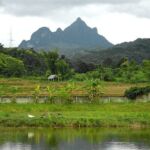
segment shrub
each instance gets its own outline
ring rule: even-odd
[[[83,81],[87,79],[87,75],[84,73],[79,73],[81,74],[77,73],[76,73],[73,78],[73,80],[78,81]]]
[[[150,92],[150,86],[146,86],[148,87],[132,87],[128,90],[125,91],[125,96],[128,98],[133,100],[140,96],[144,95],[148,95]]]

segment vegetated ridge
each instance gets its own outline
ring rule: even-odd
[[[139,63],[140,63],[145,59],[149,60],[150,58],[150,39],[140,39],[140,38],[136,40],[131,42],[125,42],[114,46],[110,48],[104,50],[98,49],[91,50],[82,52],[83,53],[78,53],[74,56],[72,60],[73,60],[73,64],[80,60],[85,61],[83,62],[87,64],[91,63],[96,65],[102,64],[106,66],[113,66],[117,64],[121,59],[126,57],[127,58],[130,60],[134,60]]]

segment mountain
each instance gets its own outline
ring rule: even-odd
[[[122,58],[126,57],[130,60],[134,60],[139,63],[140,63],[145,59],[150,60],[150,39],[138,39],[136,40],[131,42],[127,42],[119,44],[105,50],[97,49],[89,51],[85,51],[81,53],[77,53],[72,59],[72,62],[75,66],[79,60],[83,60],[81,61],[87,64],[92,64],[96,65],[103,64],[108,66],[112,66],[117,64]]]
[[[88,49],[100,47],[101,48],[108,48],[113,46],[113,44],[109,42],[106,38],[101,35],[98,34],[97,28],[90,28],[81,18],[77,18],[77,20],[68,27],[67,28],[63,30],[60,28],[59,28],[54,32],[50,31],[50,29],[46,27],[42,27],[32,34],[31,39],[27,41],[23,40],[19,46],[19,48],[28,49],[28,48],[32,48],[36,50],[45,49],[43,50],[48,50],[57,48],[64,53],[68,53],[68,49],[76,50],[77,51],[80,49]]]

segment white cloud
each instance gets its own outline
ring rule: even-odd
[[[122,7],[118,4],[114,6],[111,6],[110,9],[112,12],[121,12],[134,15],[140,17],[146,18],[150,18],[150,1],[146,0],[142,0],[144,1],[141,1],[137,4],[131,3],[133,4],[126,4]]]
[[[150,29],[149,31],[150,23],[150,2],[147,0],[87,0],[83,1],[79,0],[25,0],[27,1],[19,0],[0,0],[0,21],[1,19],[0,28],[0,43],[3,43],[8,46],[9,44],[9,35],[10,29],[12,26],[13,36],[14,41],[12,45],[16,46],[24,39],[29,39],[31,34],[39,28],[43,26],[47,26],[54,32],[59,26],[63,29],[72,23],[77,17],[81,17],[84,20],[92,27],[97,27],[100,34],[104,35],[110,42],[114,43],[118,43],[126,41],[134,40],[139,37],[146,38],[150,37]]]
[[[77,7],[89,5],[95,5],[93,4],[99,5],[103,5],[103,4],[115,6],[115,5],[119,5],[132,4],[136,5],[140,2],[146,0],[24,0],[26,1],[22,0],[1,0],[1,7],[3,7],[5,13],[8,13],[13,14],[19,16],[32,16],[30,15],[37,16],[43,16],[53,14],[63,10],[70,9]]]

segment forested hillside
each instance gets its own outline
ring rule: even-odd
[[[76,54],[73,58],[74,64],[78,64],[79,61],[81,61],[86,64],[100,65],[101,64],[105,66],[116,66],[122,58],[127,58],[130,60],[134,60],[138,63],[140,63],[145,59],[150,59],[150,39],[138,39],[135,41],[131,42],[127,42],[113,46],[114,47],[105,50],[97,49],[86,51],[85,51],[81,53]]]

